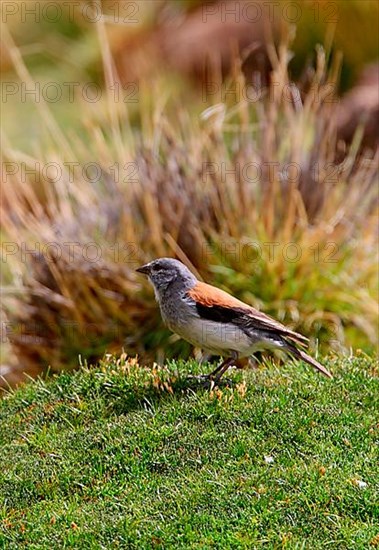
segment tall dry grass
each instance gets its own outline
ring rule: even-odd
[[[214,75],[221,94],[213,95],[194,115],[195,107],[168,101],[164,81],[152,88],[141,86],[136,128],[131,121],[126,103],[116,102],[110,90],[116,78],[102,23],[97,26],[102,47],[107,98],[105,120],[83,103],[80,135],[63,133],[44,101],[35,104],[48,139],[36,146],[36,156],[27,155],[3,138],[2,160],[5,167],[1,213],[3,245],[3,303],[6,331],[14,369],[7,379],[14,382],[21,372],[36,373],[49,367],[53,370],[77,367],[80,357],[95,360],[105,352],[123,349],[150,359],[189,352],[189,348],[163,329],[150,287],[134,271],[140,263],[159,256],[177,256],[200,275],[312,337],[314,345],[321,344],[341,351],[353,346],[373,350],[377,332],[377,206],[377,155],[359,154],[360,129],[342,164],[336,161],[335,129],[337,64],[327,71],[324,52],[320,47],[307,90],[300,92],[288,75],[289,46],[284,41],[278,50],[271,48],[272,86],[250,100],[238,63],[231,78],[222,85]],[[7,35],[8,48],[21,81],[33,83],[19,51]],[[90,182],[90,171],[82,167],[92,161],[92,172],[101,169]],[[237,89],[237,95],[224,92]]]

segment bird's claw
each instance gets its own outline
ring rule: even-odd
[[[214,385],[214,381],[212,380],[211,379],[209,375],[205,375],[201,374],[202,375],[189,375],[188,378],[197,382],[207,389],[213,389]]]
[[[202,375],[190,375],[187,377],[193,380],[194,380],[200,384],[206,389],[209,389],[211,392],[215,387],[219,386],[220,382],[221,379],[216,376],[212,378],[212,375],[206,375],[200,374]],[[230,386],[233,382],[229,379],[223,378],[222,381],[222,385],[225,385]]]

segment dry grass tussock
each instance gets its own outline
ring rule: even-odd
[[[64,134],[44,102],[35,105],[48,139],[38,146],[39,154],[32,158],[3,140],[2,160],[35,170],[23,177],[21,169],[3,181],[2,233],[6,254],[3,273],[3,302],[10,348],[18,370],[34,374],[50,365],[53,370],[78,366],[78,355],[94,361],[106,351],[124,350],[151,360],[190,350],[185,344],[176,341],[162,326],[150,287],[134,272],[139,263],[160,256],[177,256],[207,280],[211,281],[328,346],[339,350],[354,346],[373,350],[377,325],[377,157],[359,154],[360,128],[343,162],[337,163],[334,125],[336,102],[331,100],[331,86],[336,87],[338,68],[325,69],[325,56],[321,48],[308,90],[302,94],[290,83],[287,68],[288,46],[284,44],[271,52],[273,65],[272,87],[253,102],[243,97],[202,106],[202,116],[196,116],[182,104],[173,117],[165,106],[165,89],[141,90],[137,129],[133,129],[125,103],[114,103],[109,93],[107,125],[100,123],[95,111],[83,111],[80,136]],[[32,80],[16,47],[11,52],[19,77],[28,82]],[[102,175],[91,181],[83,175],[83,166],[90,161],[102,167]],[[108,51],[104,46],[105,83],[108,90],[115,77]],[[237,65],[233,75],[223,86],[245,85]],[[53,163],[61,168],[61,177],[51,177],[46,163]],[[25,249],[37,251],[26,255]]]

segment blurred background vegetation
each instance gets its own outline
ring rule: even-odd
[[[369,0],[282,2],[210,2],[175,0],[104,2],[2,2],[2,83],[2,320],[1,375],[11,385],[22,379],[24,371],[33,376],[47,369],[75,368],[80,357],[95,361],[109,350],[140,354],[147,362],[190,352],[190,348],[162,327],[151,289],[133,271],[140,263],[161,255],[177,256],[200,275],[312,337],[312,347],[343,352],[360,348],[375,354],[378,325],[378,211],[377,171],[378,149],[378,2]]]

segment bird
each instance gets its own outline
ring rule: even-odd
[[[163,257],[154,260],[136,269],[136,271],[147,276],[154,289],[155,296],[160,308],[162,319],[169,329],[194,346],[214,355],[219,355],[225,359],[206,377],[216,385],[226,371],[239,359],[252,356],[257,352],[277,350],[295,358],[303,360],[327,377],[332,378],[332,374],[322,365],[302,349],[308,343],[308,338],[288,328],[276,320],[215,286],[199,281],[191,271],[179,260]]]

